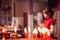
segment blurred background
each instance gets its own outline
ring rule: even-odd
[[[30,27],[31,28],[31,30],[33,30],[34,27],[34,25],[33,25],[34,23],[33,23],[33,16],[39,13],[41,13],[45,8],[51,8],[54,11],[54,17],[53,17],[55,21],[55,27],[54,27],[55,32],[54,32],[56,36],[55,36],[57,39],[56,40],[60,40],[60,0],[0,0],[0,31],[2,31],[3,28],[7,29],[8,31],[5,32],[8,33],[9,36],[8,37],[15,35],[13,34],[14,32],[13,30],[14,30],[15,26],[17,27],[18,30],[17,31],[18,36],[16,36],[21,38],[21,37],[24,38],[24,29],[25,27]],[[3,37],[1,35],[2,32],[0,34],[0,37]],[[30,35],[32,35],[32,33]],[[29,16],[30,15],[30,16]],[[32,31],[31,31],[32,32]],[[21,34],[21,35],[20,34]],[[20,35],[20,36],[19,35]],[[32,37],[32,36],[31,37]]]

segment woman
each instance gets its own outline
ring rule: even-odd
[[[51,34],[53,33],[54,21],[53,17],[54,13],[51,9],[48,9],[43,11],[44,21],[44,27],[47,28],[50,34],[50,35],[45,34],[47,35],[44,35],[47,37],[44,37],[44,40],[51,40]]]

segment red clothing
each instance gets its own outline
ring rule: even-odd
[[[50,29],[50,25],[54,25],[54,19],[52,18],[47,18],[49,19],[45,19],[44,22],[44,26],[49,29]]]
[[[49,29],[50,29],[50,25],[54,25],[54,21],[53,18],[47,18],[49,19],[45,19],[44,22],[44,26]],[[51,40],[51,34],[50,36],[46,33],[44,34],[40,33],[40,38],[43,40]]]

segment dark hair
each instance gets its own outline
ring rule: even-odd
[[[52,9],[47,9],[45,12],[45,14],[49,15],[49,17],[53,17],[54,13]]]

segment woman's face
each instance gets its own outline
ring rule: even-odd
[[[47,14],[43,13],[44,18],[47,18],[49,16]]]
[[[43,10],[43,14],[44,18],[47,18],[48,16],[45,12],[47,11]]]

